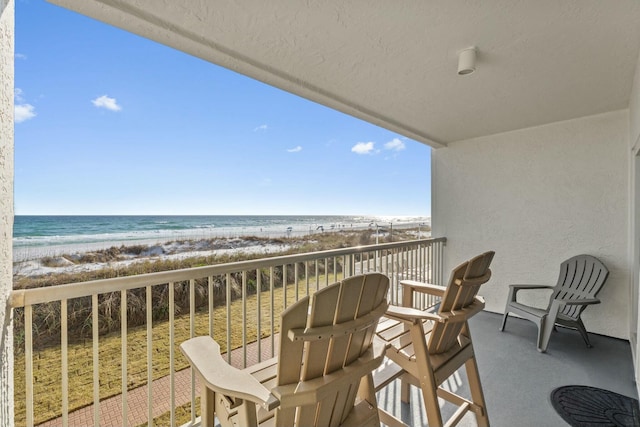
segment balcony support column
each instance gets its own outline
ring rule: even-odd
[[[0,425],[7,426],[14,424],[14,419],[13,336],[12,311],[9,307],[9,300],[12,289],[12,242],[14,213],[13,202],[14,160],[14,58],[15,24],[14,13],[15,9],[14,0],[0,0]]]

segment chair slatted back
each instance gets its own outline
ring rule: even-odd
[[[310,297],[305,297],[289,308],[282,315],[282,320],[277,383],[280,386],[308,381],[335,373],[348,366],[368,350],[374,337],[377,321],[381,317],[388,306],[386,299],[389,285],[389,277],[378,273],[371,273],[364,275],[354,276],[320,290]],[[361,378],[355,378],[349,387],[342,387],[334,393],[319,400],[298,406],[291,407],[282,402],[282,407],[276,411],[276,426],[336,426],[342,423],[353,407]],[[325,336],[317,336],[293,340],[288,337],[290,331],[311,330],[315,331],[330,330],[341,331]],[[370,325],[363,327],[363,319],[368,322],[370,318],[374,320]]]
[[[466,324],[469,308],[474,302],[481,285],[487,282],[491,276],[491,272],[489,268],[495,252],[489,251],[477,256],[455,268],[452,272],[449,283],[440,303],[439,314],[447,318],[447,322],[436,322],[433,326],[428,345],[428,351],[432,354],[444,353],[458,343],[458,337]]]
[[[558,280],[549,302],[549,308],[553,299],[586,299],[595,298],[601,289],[609,274],[608,270],[602,262],[595,257],[588,255],[578,255],[567,260],[562,263]],[[577,319],[586,306],[572,305],[566,305],[559,311],[563,315],[573,319]]]

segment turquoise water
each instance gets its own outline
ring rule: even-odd
[[[116,244],[134,241],[141,241],[206,238],[219,236],[223,237],[291,235],[299,235],[335,229],[361,229],[377,225],[387,228],[391,223],[395,228],[428,222],[429,218],[421,217],[332,216],[15,216],[13,248],[49,247],[107,242]]]

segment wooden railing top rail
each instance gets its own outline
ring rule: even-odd
[[[55,301],[89,296],[97,294],[133,289],[167,283],[177,282],[244,271],[333,257],[357,254],[380,250],[408,247],[420,244],[432,244],[440,242],[445,243],[447,238],[441,237],[370,245],[272,257],[206,266],[162,272],[151,273],[53,286],[12,291],[9,304],[12,308],[16,308]]]

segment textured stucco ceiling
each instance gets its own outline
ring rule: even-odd
[[[636,0],[417,0],[320,0],[316,1],[254,0],[50,0],[50,1],[181,50],[436,147],[455,141],[615,110],[627,108],[640,44],[640,2]],[[477,72],[463,77],[457,75],[457,52],[469,46],[478,46]]]

